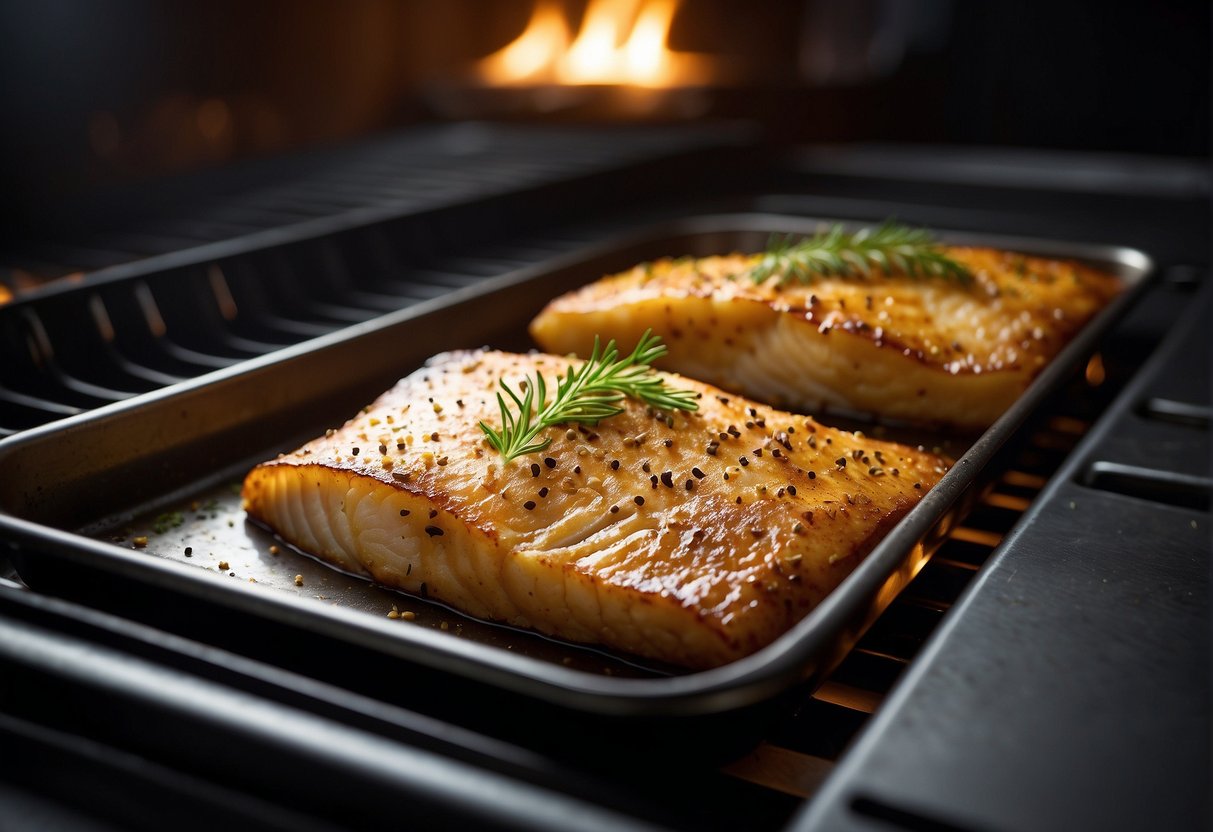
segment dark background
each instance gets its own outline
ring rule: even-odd
[[[5,118],[0,157],[10,232],[65,213],[79,194],[342,142],[381,130],[478,113],[448,106],[475,60],[511,41],[526,24],[532,3],[410,0],[214,2],[45,0],[0,7],[0,94]],[[1209,155],[1210,8],[1206,1],[1089,3],[896,0],[834,3],[818,0],[742,4],[725,0],[684,0],[671,33],[672,47],[716,55],[728,74],[707,89],[695,118],[745,118],[762,124],[771,142],[882,141],[1018,146],[1188,156]],[[620,115],[592,105],[572,112],[538,113],[521,106],[484,115],[525,120],[612,120]],[[564,6],[574,23],[586,4],[569,0]]]

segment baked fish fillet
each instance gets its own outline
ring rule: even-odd
[[[813,413],[833,408],[870,413],[888,419],[975,429],[988,426],[1018,397],[1034,377],[1086,321],[1122,289],[1119,279],[1082,265],[981,248],[944,247],[940,250],[973,272],[970,283],[875,273],[866,278],[820,277],[808,284],[793,282],[781,285],[776,276],[756,285],[746,274],[761,256],[737,254],[696,259],[663,259],[608,277],[552,301],[529,327],[534,340],[549,353],[588,355],[595,335],[629,344],[650,327],[670,348],[661,366],[773,404]]]
[[[576,360],[484,351],[439,355],[341,427],[251,471],[242,494],[248,514],[290,543],[343,569],[450,605],[472,615],[698,669],[719,665],[764,647],[802,617],[847,575],[883,535],[945,472],[945,463],[933,455],[823,426],[685,378],[668,377],[672,386],[698,392],[699,411],[666,414],[627,399],[624,413],[588,426],[550,428],[548,449],[504,464],[477,427],[479,420],[498,425],[497,379],[514,386],[538,370],[552,380]]]

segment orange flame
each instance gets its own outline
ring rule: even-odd
[[[703,56],[669,50],[667,39],[680,0],[590,0],[579,31],[573,39],[559,0],[537,0],[527,27],[517,39],[477,64],[480,77],[489,85],[512,86],[543,84],[585,85],[592,84],[625,84],[644,87],[663,87],[702,82],[709,76]]]
[[[533,10],[528,26],[518,38],[499,51],[481,61],[479,65],[480,74],[488,83],[497,84],[526,82],[536,78],[546,69],[550,68],[567,49],[569,37],[568,29],[558,0],[539,0]]]

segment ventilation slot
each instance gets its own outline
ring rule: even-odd
[[[1090,465],[1082,477],[1082,484],[1092,488],[1144,500],[1203,511],[1209,511],[1213,482],[1211,478],[1104,461],[1097,461]]]
[[[1202,405],[1162,398],[1151,398],[1142,406],[1141,413],[1145,418],[1206,430],[1210,428],[1212,410],[1209,405]]]

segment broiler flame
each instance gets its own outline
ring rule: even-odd
[[[485,83],[495,86],[527,86],[545,84],[578,85],[625,85],[659,88],[702,83],[709,77],[707,63],[702,56],[670,50],[666,41],[680,0],[591,0],[585,12],[580,29],[574,38],[559,0],[537,0],[527,27],[517,39],[478,63],[477,72]]]

